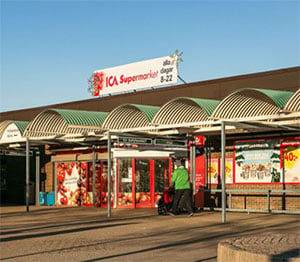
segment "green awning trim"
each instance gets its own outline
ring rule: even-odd
[[[78,110],[58,109],[48,109],[44,111],[48,111],[51,110],[57,113],[65,120],[68,125],[85,126],[97,126],[101,127],[106,117],[109,113],[107,112],[100,112],[88,111]]]
[[[202,109],[208,116],[212,116],[211,115],[220,102],[219,100],[205,99],[195,98],[185,97],[181,97],[181,98],[193,101],[195,103],[202,108]],[[176,98],[177,101],[180,98]]]
[[[258,89],[253,88],[255,89],[244,88],[246,89],[242,89],[235,92],[236,93],[240,92],[244,90],[254,90],[262,93],[268,97],[281,109],[283,109],[288,100],[290,99],[293,94],[293,92],[285,91],[274,90]]]
[[[300,110],[300,89],[298,89],[292,96],[285,105],[284,108],[285,111],[295,112],[299,112]]]
[[[145,116],[150,124],[150,122],[151,122],[155,114],[156,114],[160,107],[154,106],[143,105],[135,104],[128,104],[135,107],[141,111]]]

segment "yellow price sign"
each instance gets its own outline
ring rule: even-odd
[[[211,177],[212,177],[216,174],[214,173],[217,173],[217,167],[214,163],[210,163],[212,164],[208,167],[208,172]]]
[[[296,162],[296,161],[300,160],[300,148],[296,148],[294,149],[289,149],[285,152],[284,157],[284,166],[289,169],[292,169]]]
[[[232,169],[232,164],[230,163],[226,163],[225,168],[225,176],[228,177],[232,171],[233,167]]]

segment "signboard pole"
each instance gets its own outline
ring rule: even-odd
[[[30,156],[29,149],[30,145],[29,140],[30,139],[26,138],[26,212],[29,212],[29,184],[30,168]]]
[[[107,141],[108,155],[108,217],[111,217],[111,135],[109,131],[108,131],[107,135],[108,137]]]
[[[225,123],[223,120],[221,123],[221,156],[222,154],[221,163],[221,173],[222,191],[222,223],[225,223],[226,221],[226,198],[225,179],[225,152],[226,140],[225,127]]]
[[[40,183],[40,152],[38,151],[36,151],[36,205],[38,208],[39,204],[39,199]]]
[[[96,180],[95,173],[95,145],[93,145],[92,148],[92,153],[93,151],[92,158],[92,168],[93,172],[92,170],[93,174],[93,207],[95,208],[96,203],[95,198],[95,191],[96,193],[95,188],[96,185],[95,180]]]

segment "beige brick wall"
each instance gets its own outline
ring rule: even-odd
[[[45,169],[46,175],[45,190],[46,192],[50,192],[53,191],[54,182],[53,179],[53,164],[52,162],[48,162],[47,164],[46,162]]]
[[[236,193],[232,193],[231,207],[235,209],[252,209],[267,210],[267,193],[238,192]],[[283,209],[288,210],[300,210],[300,193],[285,193],[287,194],[279,193],[271,193],[270,202],[270,210],[281,210]],[[271,184],[265,184],[261,185],[257,184],[245,184],[241,185],[227,185],[226,188],[229,189],[268,190],[284,190],[284,185],[280,184],[273,185]],[[300,184],[296,184],[294,185],[285,185],[286,190],[300,190]],[[227,198],[227,206],[229,206],[229,195]],[[216,190],[216,185],[212,185],[211,188]],[[217,198],[214,203],[217,207]],[[205,206],[209,206],[209,204],[205,202]]]

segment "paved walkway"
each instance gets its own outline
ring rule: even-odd
[[[217,261],[217,246],[220,241],[242,237],[249,237],[257,235],[282,234],[300,234],[300,215],[265,214],[227,213],[227,224],[222,224],[221,212],[200,212],[191,217],[184,215],[174,217],[168,216],[158,216],[155,209],[113,209],[111,218],[107,218],[107,210],[103,208],[84,208],[30,207],[30,212],[26,213],[24,205],[21,207],[1,207],[1,227],[0,260],[5,261],[110,261]]]

